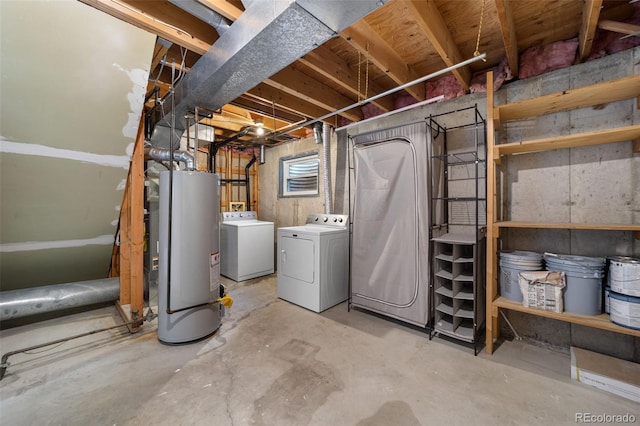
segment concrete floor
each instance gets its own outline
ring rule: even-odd
[[[0,424],[6,425],[285,425],[422,425],[575,424],[575,413],[640,415],[638,404],[570,380],[569,355],[518,342],[504,342],[492,357],[482,353],[476,358],[470,348],[438,338],[430,341],[423,331],[362,311],[348,312],[345,302],[319,315],[276,298],[276,276],[239,283],[225,281],[235,302],[217,335],[198,343],[174,347],[158,343],[153,322],[145,325],[143,332],[135,336],[118,329],[30,353],[12,356],[7,374],[0,384]],[[2,331],[0,335],[1,353],[120,322],[115,309],[110,307]]]

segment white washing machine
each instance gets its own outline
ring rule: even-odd
[[[278,297],[313,311],[321,312],[348,299],[349,249],[348,216],[331,214],[310,214],[304,226],[286,227],[278,228],[278,248],[277,293]]]
[[[220,230],[220,270],[221,274],[236,281],[242,281],[274,273],[274,222],[258,220],[256,211],[247,212],[223,212]]]

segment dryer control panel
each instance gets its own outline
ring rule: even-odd
[[[307,216],[306,224],[311,224],[327,226],[336,227],[348,227],[348,215],[334,214],[311,214]]]

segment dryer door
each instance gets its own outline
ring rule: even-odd
[[[315,269],[315,253],[313,240],[304,237],[297,234],[291,234],[287,235],[281,235],[278,244],[279,273],[292,279],[310,283],[314,283]]]

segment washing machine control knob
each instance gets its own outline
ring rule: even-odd
[[[333,218],[333,221],[334,223],[337,222],[337,218]]]
[[[340,217],[339,222],[342,223],[343,221],[342,217],[341,219]]]
[[[317,222],[318,221],[318,217],[315,217],[315,221]]]
[[[327,216],[326,218],[325,216],[323,219],[324,222],[327,222],[328,220]]]

